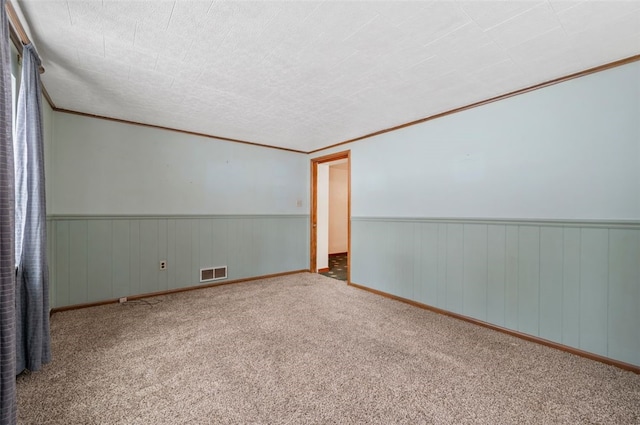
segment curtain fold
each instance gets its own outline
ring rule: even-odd
[[[14,149],[15,163],[16,208],[15,219],[17,276],[15,300],[16,310],[16,374],[28,369],[32,371],[39,370],[43,364],[49,362],[51,357],[49,326],[49,281],[46,248],[46,222],[44,160],[41,87],[39,70],[40,61],[33,45],[29,44],[23,47],[22,77],[18,99],[16,123],[16,136]]]
[[[14,178],[14,164],[12,126],[12,105],[9,24],[5,8],[6,0],[0,0],[0,136],[0,425],[11,425],[17,423],[16,410],[16,383],[15,379],[16,351],[15,340],[16,336],[15,317],[15,270],[14,221],[15,217]]]

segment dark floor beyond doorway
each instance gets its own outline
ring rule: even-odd
[[[342,253],[338,254],[329,254],[329,271],[321,274],[325,276],[339,280],[346,281],[348,268],[347,263],[347,253]]]

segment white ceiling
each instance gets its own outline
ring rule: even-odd
[[[64,109],[304,151],[309,151],[361,136],[640,53],[640,1],[315,1],[213,1],[17,0],[46,69],[42,80],[56,107]]]

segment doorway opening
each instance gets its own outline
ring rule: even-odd
[[[350,151],[344,151],[322,157],[311,159],[311,191],[312,195],[311,210],[311,247],[310,270],[315,273],[320,273],[333,278],[350,282],[350,218],[351,214],[350,203]]]

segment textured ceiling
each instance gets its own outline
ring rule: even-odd
[[[47,72],[42,76],[47,91],[58,108],[305,151],[324,147],[640,53],[640,1],[631,1],[363,1],[178,1],[18,0],[21,9]]]

